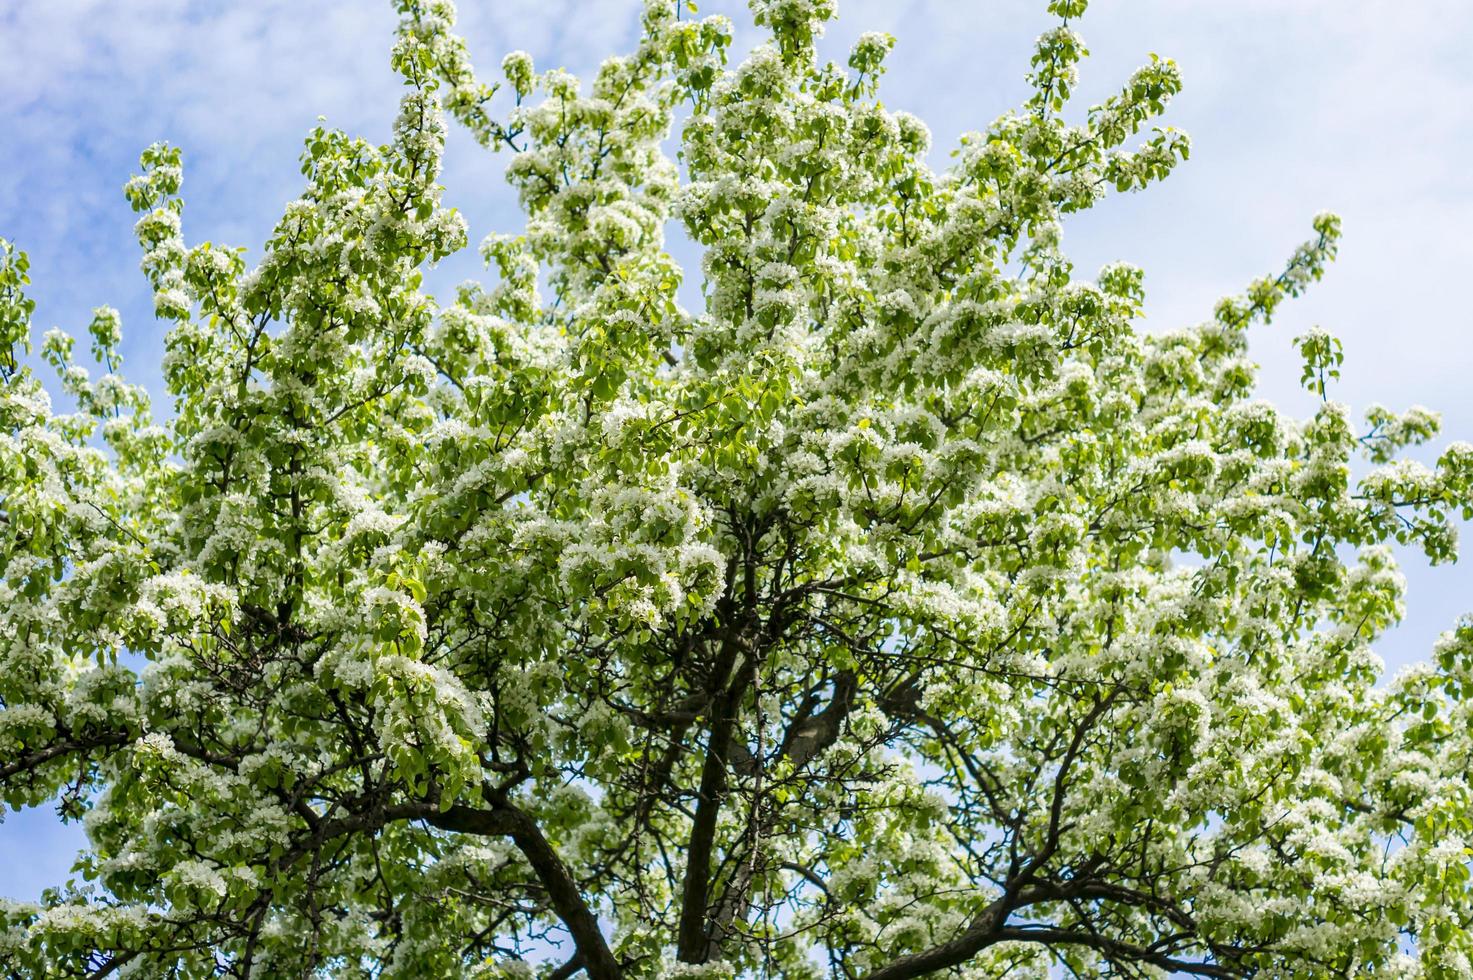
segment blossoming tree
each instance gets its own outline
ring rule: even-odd
[[[1038,40],[1028,104],[961,140],[945,170],[928,167],[926,127],[876,101],[889,36],[863,35],[842,67],[814,54],[833,0],[752,0],[767,41],[729,69],[729,24],[668,0],[649,0],[638,48],[604,63],[590,87],[512,54],[501,91],[475,79],[447,0],[403,0],[393,63],[408,85],[391,142],[379,147],[323,127],[306,140],[303,190],[249,270],[240,251],[184,238],[179,150],[154,145],[127,188],[159,317],[172,321],[163,368],[173,412],[156,421],[144,392],[118,377],[119,316],[103,307],[90,326],[95,381],[59,331],[39,345],[74,411],[57,415],[30,359],[25,255],[4,245],[0,281],[0,793],[12,807],[55,803],[90,836],[72,884],[0,908],[0,963],[8,976],[660,977],[1195,976],[1469,976],[1473,624],[1446,633],[1432,661],[1383,684],[1372,643],[1402,612],[1392,541],[1454,558],[1451,519],[1473,501],[1473,446],[1454,444],[1430,467],[1397,457],[1438,430],[1433,414],[1370,408],[1362,424],[1330,396],[1340,347],[1321,331],[1296,341],[1320,408],[1301,420],[1254,399],[1246,333],[1323,273],[1340,228],[1328,214],[1286,265],[1187,330],[1141,334],[1142,273],[1122,264],[1079,278],[1059,245],[1066,215],[1162,178],[1189,152],[1183,134],[1150,125],[1180,85],[1174,64],[1153,58],[1112,97],[1067,120],[1084,0],[1050,2],[1061,23]],[[420,268],[465,245],[464,222],[441,202],[442,111],[505,152],[528,224],[481,246],[496,279],[437,301],[421,291]],[[684,309],[664,235],[672,220],[704,251],[701,308]]]

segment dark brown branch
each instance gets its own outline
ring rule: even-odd
[[[1021,890],[1016,896],[1004,895],[984,909],[966,930],[953,939],[919,952],[903,956],[867,975],[863,980],[909,980],[963,964],[987,948],[1002,942],[1031,942],[1054,946],[1080,946],[1096,950],[1114,962],[1146,964],[1188,975],[1216,978],[1236,978],[1246,975],[1244,970],[1219,964],[1181,960],[1156,950],[1109,938],[1092,931],[1033,925],[1006,926],[1006,919],[1016,910],[1038,901],[1045,901],[1057,897],[1057,889],[1028,887]]]
[[[440,829],[483,836],[510,836],[530,865],[545,889],[552,907],[574,939],[584,968],[592,980],[620,980],[622,970],[605,940],[596,917],[583,899],[579,886],[533,819],[523,811],[507,803],[487,810],[455,805],[443,812],[434,807],[421,814],[426,822]]]
[[[703,963],[708,957],[707,920],[710,902],[712,860],[718,818],[727,787],[730,747],[741,701],[756,669],[756,658],[749,655],[730,684],[725,679],[734,669],[739,651],[746,646],[734,627],[723,642],[714,672],[715,684],[721,686],[721,694],[713,705],[707,750],[703,766],[697,806],[687,850],[687,868],[682,890],[682,904],[677,936],[677,956],[683,963]]]
[[[584,968],[584,961],[581,951],[549,974],[547,980],[566,980],[574,976]]]
[[[130,742],[130,736],[121,732],[115,732],[88,738],[76,738],[64,740],[27,754],[13,762],[0,766],[0,781],[15,775],[29,772],[54,759],[78,752],[87,752],[98,748],[113,747]]]

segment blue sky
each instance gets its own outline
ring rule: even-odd
[[[1396,409],[1422,403],[1444,413],[1446,437],[1473,439],[1473,306],[1467,299],[1473,274],[1473,113],[1473,5],[1461,0],[1099,0],[1078,27],[1091,49],[1077,102],[1083,107],[1111,92],[1151,51],[1177,59],[1187,83],[1167,119],[1193,135],[1193,157],[1162,186],[1111,200],[1067,227],[1065,242],[1082,274],[1120,258],[1147,269],[1148,330],[1204,320],[1217,298],[1280,266],[1321,208],[1342,213],[1346,239],[1328,278],[1253,339],[1265,397],[1308,411],[1290,338],[1317,322],[1344,338],[1347,361],[1335,396],[1361,409],[1375,400]],[[147,143],[166,138],[185,151],[185,238],[257,248],[300,183],[297,160],[301,138],[322,114],[331,124],[376,140],[386,139],[400,86],[386,64],[395,17],[390,0],[259,0],[233,4],[187,0],[0,0],[0,233],[31,253],[38,332],[54,325],[82,333],[94,306],[109,303],[124,312],[126,373],[156,390],[161,339],[120,189]],[[824,45],[837,58],[863,30],[887,30],[898,37],[884,91],[885,103],[920,114],[932,127],[937,165],[955,140],[1021,100],[1032,39],[1050,24],[1042,0],[840,0],[841,16]],[[476,64],[489,72],[508,49],[526,49],[543,68],[560,64],[585,77],[604,55],[627,48],[637,25],[639,0],[461,0],[461,25]],[[44,808],[6,816],[0,827],[0,895],[30,899],[64,878],[82,835]],[[1392,669],[1424,657],[1436,635],[1473,604],[1473,560],[1436,570],[1409,554],[1407,620],[1377,648]],[[454,130],[446,159],[447,199],[467,214],[473,239],[521,226],[513,198],[500,179],[505,157],[487,154]],[[429,280],[444,287],[481,272],[470,251],[445,263]],[[702,12],[725,12],[739,23],[739,43],[753,41],[742,0],[702,0]]]

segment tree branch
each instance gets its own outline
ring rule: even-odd
[[[423,816],[427,823],[440,829],[483,836],[510,836],[530,865],[547,892],[552,907],[574,939],[583,966],[592,980],[618,980],[622,975],[622,969],[607,944],[596,917],[583,899],[578,884],[533,819],[525,812],[508,804],[498,804],[493,809],[485,810],[456,805],[443,812],[429,806]]]

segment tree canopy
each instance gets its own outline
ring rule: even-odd
[[[1386,681],[1372,645],[1403,613],[1396,542],[1446,562],[1473,501],[1473,446],[1453,443],[1428,467],[1402,452],[1437,435],[1435,414],[1371,407],[1360,420],[1332,397],[1341,347],[1320,329],[1295,340],[1318,409],[1300,419],[1256,398],[1247,334],[1324,273],[1341,228],[1327,213],[1286,263],[1188,328],[1142,332],[1143,273],[1122,263],[1079,277],[1060,243],[1067,216],[1165,177],[1189,154],[1185,135],[1155,122],[1181,83],[1174,63],[1154,57],[1098,106],[1073,109],[1085,0],[1051,0],[1024,105],[963,138],[937,170],[924,123],[878,101],[889,35],[863,34],[842,66],[815,51],[834,0],[751,0],[764,42],[730,67],[731,24],[674,0],[648,0],[636,49],[605,61],[589,85],[512,53],[497,85],[478,80],[447,0],[404,0],[392,63],[407,85],[391,140],[380,147],[322,125],[306,137],[303,187],[250,267],[241,249],[185,239],[179,149],[152,145],[126,188],[165,340],[166,413],[119,373],[120,316],[104,306],[90,324],[92,371],[58,330],[38,344],[58,380],[44,387],[31,348],[26,256],[6,242],[0,252],[0,799],[13,807],[53,804],[88,831],[74,880],[33,902],[0,902],[0,968],[11,977],[801,977],[1472,976],[1469,759],[1473,746],[1473,621],[1446,632],[1428,662]],[[493,281],[431,298],[419,270],[466,245],[467,227],[438,186],[447,113],[508,160],[527,226],[481,244]],[[702,251],[698,309],[679,302],[684,270],[665,248],[672,222]]]

